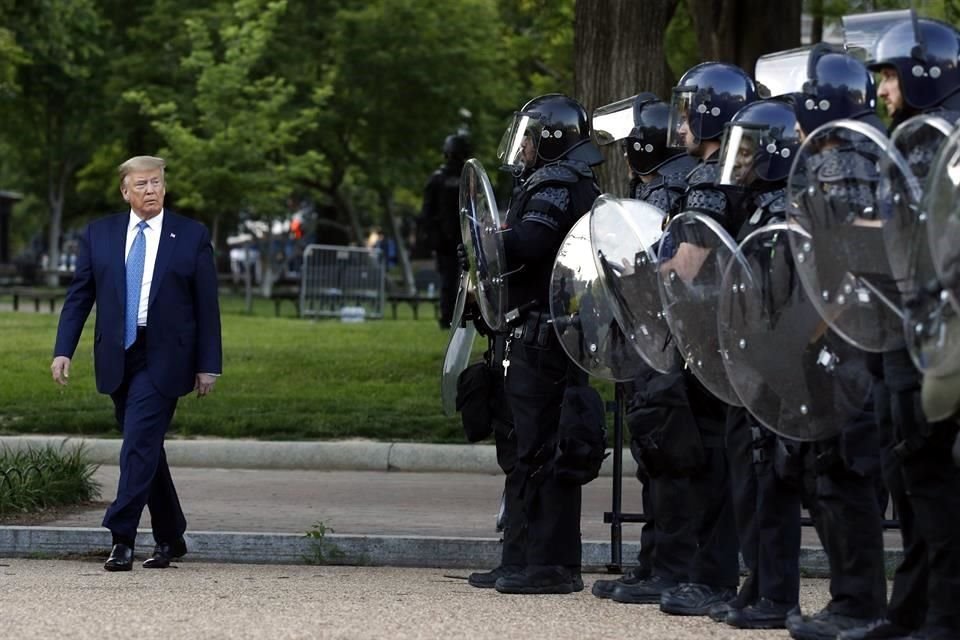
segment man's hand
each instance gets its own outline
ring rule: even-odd
[[[196,376],[195,388],[197,392],[197,397],[203,397],[212,391],[217,379],[217,377],[213,375],[204,373],[198,373]]]
[[[53,380],[57,383],[64,386],[68,384],[69,373],[71,362],[71,358],[64,356],[56,356],[51,365],[51,369]]]

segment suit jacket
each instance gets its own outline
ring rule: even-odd
[[[216,270],[209,231],[200,223],[165,209],[149,298],[146,334],[147,370],[155,387],[163,396],[175,398],[193,391],[196,373],[222,373],[222,353]],[[129,215],[129,211],[92,221],[81,236],[74,279],[68,290],[60,316],[54,355],[72,357],[93,304],[97,305],[94,344],[94,363],[97,388],[101,393],[111,394],[123,383],[125,357],[124,338],[126,287],[125,251]]]

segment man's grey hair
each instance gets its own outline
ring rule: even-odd
[[[159,157],[142,155],[132,157],[118,166],[118,170],[121,186],[123,186],[126,178],[130,173],[137,172],[152,171],[157,169],[161,169],[161,175],[164,175],[164,171],[166,164],[164,159]]]

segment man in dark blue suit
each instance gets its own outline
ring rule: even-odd
[[[111,396],[123,436],[117,497],[107,510],[102,524],[112,532],[113,548],[104,568],[109,571],[131,570],[135,538],[143,507],[149,506],[156,545],[153,555],[143,563],[145,568],[164,568],[187,552],[183,536],[186,524],[166,460],[163,443],[179,397],[196,390],[200,398],[209,393],[221,371],[222,350],[216,276],[210,234],[204,225],[164,210],[165,180],[163,159],[138,155],[119,166],[121,193],[131,211],[96,220],[89,225],[81,238],[75,276],[66,296],[60,319],[51,369],[55,382],[66,385],[71,361],[92,305],[97,304],[94,343],[94,361],[97,390]]]

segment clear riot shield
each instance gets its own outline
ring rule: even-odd
[[[835,435],[870,403],[871,378],[866,371],[863,353],[830,331],[804,290],[792,259],[789,236],[803,231],[784,224],[772,224],[754,231],[740,245],[724,275],[719,304],[718,334],[730,383],[745,407],[763,424],[779,435],[800,441],[816,441]]]
[[[950,296],[940,284],[931,251],[928,227],[932,222],[922,200],[917,206],[897,209],[893,223],[885,226],[888,251],[904,300],[904,327],[907,346],[917,367],[926,373],[944,375],[960,368],[960,325],[956,320],[956,310],[950,302]],[[920,115],[905,121],[892,133],[891,142],[901,153],[919,186],[928,184],[935,159],[954,128],[948,121],[936,115]]]
[[[627,344],[631,345],[649,366],[663,374],[675,370],[679,360],[661,304],[656,265],[656,253],[666,215],[662,210],[639,200],[620,199],[604,194],[595,202],[590,215],[590,233],[600,285],[611,302],[613,314]]]
[[[876,43],[879,37],[894,24],[906,20],[915,20],[915,13],[909,9],[845,15],[841,19],[844,42],[844,46],[847,52],[869,63],[875,58]]]
[[[803,47],[759,56],[756,63],[754,76],[758,83],[762,84],[770,90],[771,96],[778,96],[800,92],[808,78],[808,69],[811,47]]]
[[[490,181],[480,162],[471,158],[465,165],[461,176],[460,189],[460,214],[462,239],[468,256],[470,277],[475,290],[481,314],[489,327],[496,331],[504,328],[507,302],[504,249],[501,235],[502,223]]]
[[[717,222],[701,214],[686,212],[673,219],[665,231],[660,243],[658,258],[658,283],[664,312],[669,326],[682,356],[691,370],[710,392],[728,404],[740,406],[741,403],[728,378],[723,360],[727,356],[721,349],[718,333],[717,312],[725,268],[736,250],[736,243]]]
[[[620,382],[631,380],[640,372],[643,364],[633,348],[629,346],[613,315],[614,303],[603,286],[593,255],[590,236],[590,215],[584,215],[575,224],[562,243],[553,267],[550,292],[550,309],[553,327],[566,354],[579,368],[594,377]]]
[[[882,133],[859,121],[841,120],[826,124],[813,131],[800,147],[788,180],[789,220],[807,233],[790,235],[791,247],[802,283],[817,309],[833,330],[859,348],[875,353],[903,347],[902,294],[887,249],[886,227],[908,215],[905,208],[914,207],[918,192],[916,182],[899,153]]]
[[[456,415],[456,402],[458,381],[460,375],[469,363],[477,332],[473,322],[461,325],[467,299],[470,292],[469,273],[462,273],[461,279],[452,319],[450,337],[445,352],[441,375],[441,401],[444,414],[448,416]]]
[[[960,312],[960,209],[957,205],[960,201],[960,127],[951,133],[934,160],[926,185],[923,208],[928,217],[927,223],[928,241],[934,266],[940,281],[955,308]]]

